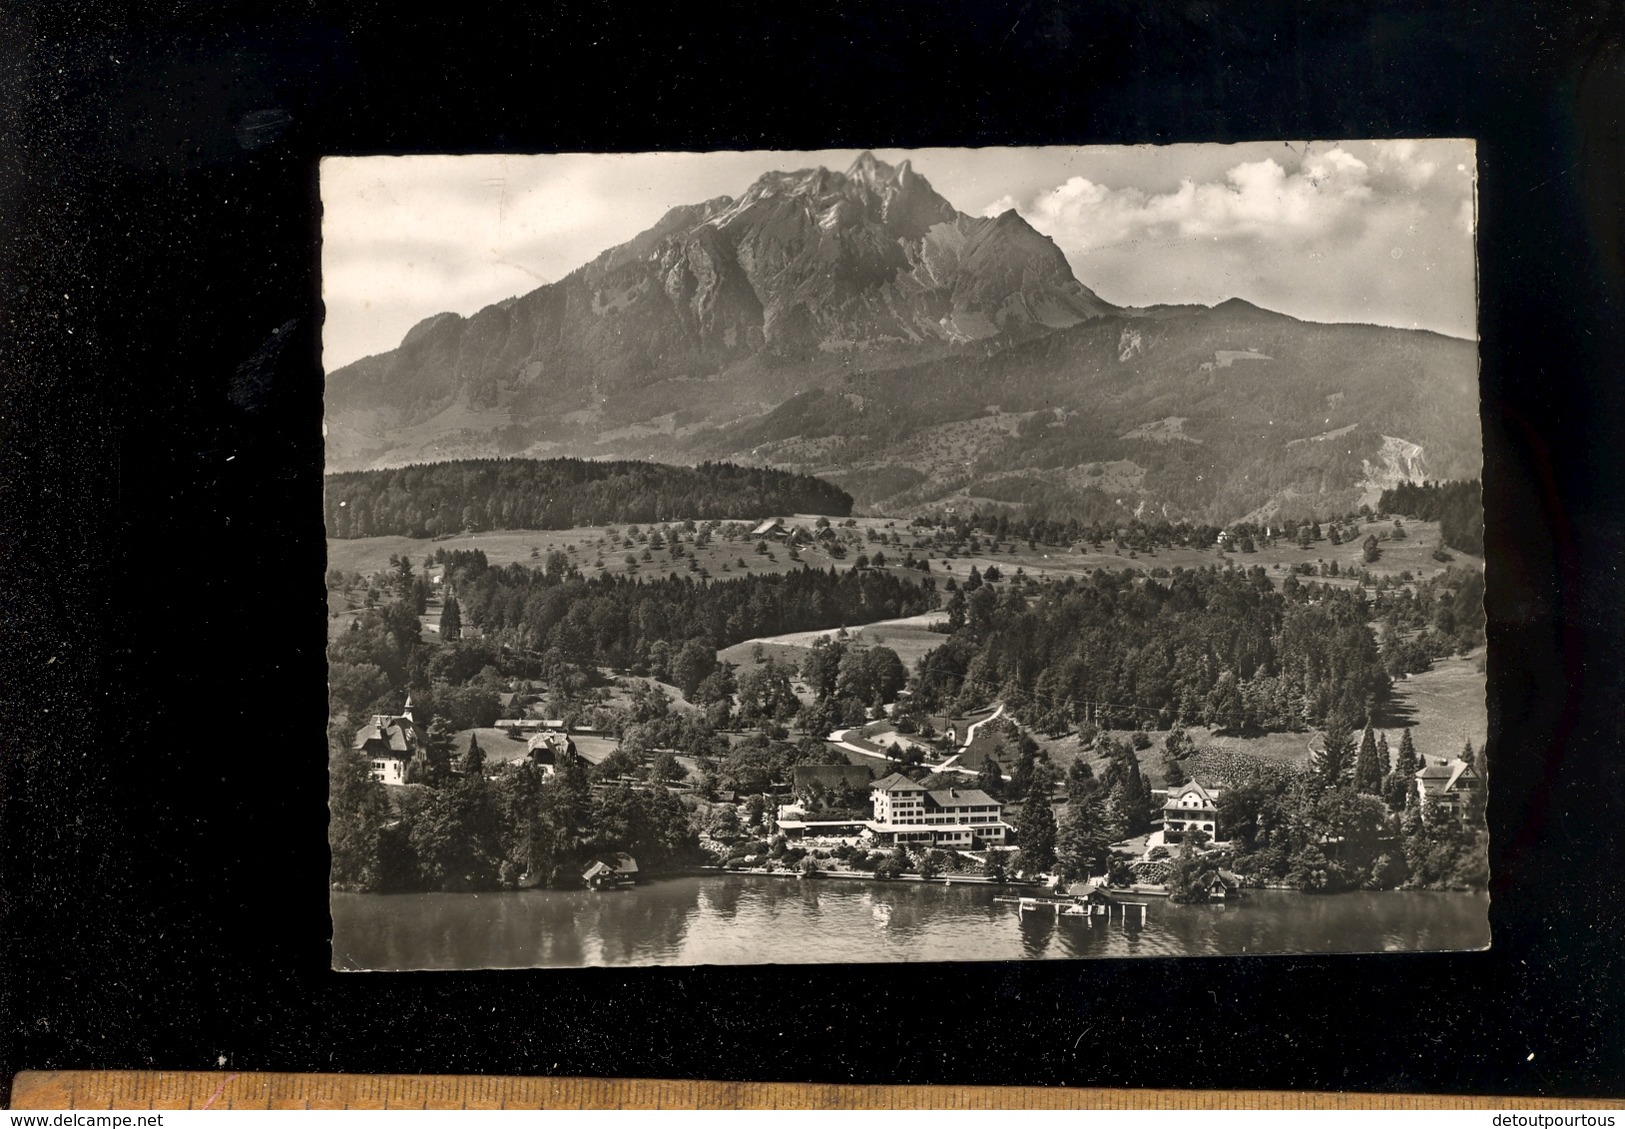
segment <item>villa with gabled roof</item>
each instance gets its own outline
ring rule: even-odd
[[[1481,787],[1482,782],[1470,763],[1460,758],[1426,765],[1415,774],[1418,796],[1425,812],[1430,798],[1435,801],[1440,812],[1462,818],[1467,815],[1467,799]]]
[[[1218,820],[1216,802],[1221,790],[1208,787],[1193,779],[1177,787],[1168,789],[1162,811],[1163,831],[1203,831],[1214,839],[1218,838]]]

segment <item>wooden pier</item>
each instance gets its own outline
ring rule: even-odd
[[[1142,927],[1146,922],[1147,902],[1121,901],[1100,895],[1089,897],[1067,898],[1034,897],[996,898],[996,901],[1017,903],[1019,913],[1052,913],[1058,917],[1084,917],[1092,926],[1094,918],[1103,918],[1108,922],[1115,917],[1126,924],[1133,917]]]

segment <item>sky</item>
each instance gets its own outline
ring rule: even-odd
[[[1063,250],[1080,282],[1115,304],[1214,303],[1233,297],[1309,320],[1366,322],[1475,337],[1474,146],[1470,140],[1282,142],[1211,145],[874,150],[890,164],[905,159],[962,213],[991,216],[1012,208]],[[651,226],[672,206],[740,194],[761,174],[773,169],[848,168],[860,150],[704,153],[515,155],[328,158],[322,161],[324,361],[328,369],[395,347],[415,323],[444,310],[466,314],[559,278]]]

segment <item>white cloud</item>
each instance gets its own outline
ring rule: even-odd
[[[1254,155],[1157,193],[1128,184],[1116,188],[1080,174],[1028,197],[1006,196],[983,210],[991,215],[1013,207],[1063,249],[1080,279],[1109,300],[1134,305],[1174,302],[1213,302],[1235,296],[1313,320],[1354,320],[1433,328],[1470,337],[1475,331],[1471,239],[1471,175],[1456,158],[1462,142],[1398,142],[1341,143],[1327,148],[1286,146],[1291,156]]]
[[[1372,144],[1376,154],[1376,167],[1379,172],[1396,177],[1413,190],[1420,189],[1430,181],[1439,168],[1438,161],[1427,159],[1423,154],[1421,144],[1415,140],[1381,141]]]
[[[1150,195],[1133,186],[1114,190],[1077,176],[1023,207],[1008,196],[994,203],[985,214],[996,214],[1013,206],[1065,248],[1082,251],[1134,240],[1178,237],[1302,239],[1320,236],[1359,218],[1361,205],[1372,197],[1367,164],[1338,147],[1306,159],[1298,170],[1290,174],[1274,159],[1238,163],[1227,171],[1223,180],[1199,183],[1186,179],[1172,192]]]

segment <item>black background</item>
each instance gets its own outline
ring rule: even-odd
[[[13,5],[1,27],[0,326],[0,660],[5,1032],[0,1069],[144,1067],[584,1074],[794,1080],[1263,1087],[1580,1095],[1624,1090],[1620,859],[1621,550],[1622,150],[1625,62],[1618,5],[1111,3],[695,4],[657,18],[625,5],[347,5],[99,6]],[[1479,139],[1482,367],[1488,512],[1494,948],[1488,953],[1331,958],[347,975],[329,973],[326,873],[317,161],[321,154],[1208,141],[1470,135]]]

